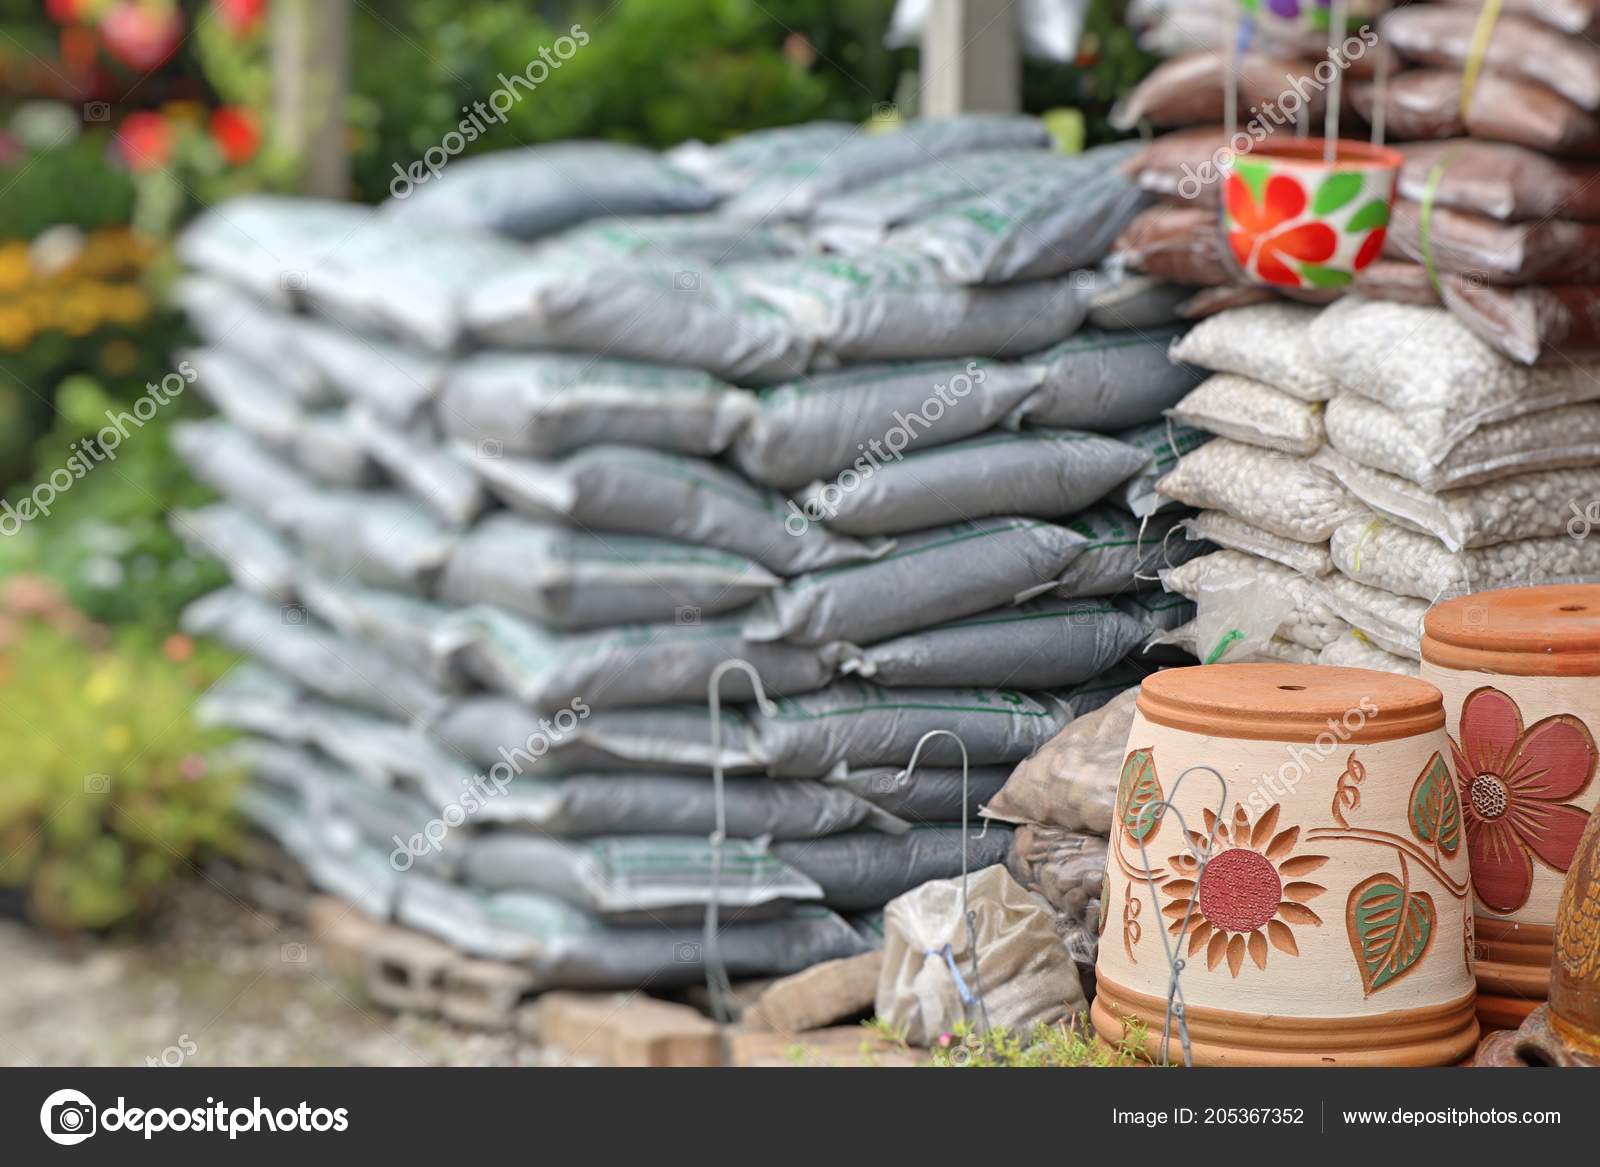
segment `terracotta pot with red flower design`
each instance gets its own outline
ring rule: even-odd
[[[1462,818],[1450,769],[1443,705],[1437,688],[1414,678],[1355,669],[1275,664],[1233,664],[1169,670],[1147,678],[1142,685],[1117,795],[1104,889],[1092,1022],[1107,1041],[1121,1041],[1129,1018],[1146,1023],[1151,1056],[1180,1061],[1182,1049],[1175,1020],[1163,1052],[1162,1039],[1174,959],[1194,1063],[1214,1065],[1438,1065],[1458,1063],[1475,1049],[1479,1033],[1471,962],[1470,884]]]
[[[1345,288],[1382,253],[1402,157],[1394,150],[1353,141],[1338,140],[1333,161],[1326,161],[1323,142],[1300,139],[1271,139],[1236,157],[1227,167],[1220,223],[1231,255],[1249,280],[1279,288]]]
[[[1514,1028],[1547,997],[1554,928],[1563,884],[1587,822],[1600,797],[1595,731],[1600,727],[1600,586],[1562,585],[1478,593],[1438,604],[1425,617],[1422,675],[1444,693],[1454,775],[1465,819],[1477,911],[1476,934],[1480,1019],[1493,1027]]]

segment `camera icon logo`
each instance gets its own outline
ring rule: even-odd
[[[884,101],[873,104],[871,117],[875,120],[885,122],[897,120],[899,116],[898,106],[893,102]]]
[[[305,944],[297,942],[290,942],[282,945],[280,949],[280,960],[285,963],[305,963],[307,959],[307,948]]]
[[[673,279],[673,288],[678,291],[691,291],[698,290],[700,286],[700,274],[696,271],[683,270],[675,273]]]
[[[281,623],[286,626],[298,627],[307,625],[307,613],[303,606],[291,603],[281,606]]]
[[[63,1089],[51,1093],[43,1103],[40,1113],[41,1126],[47,1138],[60,1145],[76,1145],[94,1135],[97,1129],[97,1107],[87,1096],[77,1090]]]
[[[308,277],[305,271],[292,269],[288,269],[281,272],[280,281],[281,286],[284,291],[294,293],[305,292],[308,287]]]
[[[480,440],[477,444],[477,453],[480,458],[493,460],[503,457],[504,450],[503,443],[500,439],[489,438]]]
[[[109,121],[111,116],[111,108],[109,103],[102,101],[93,101],[83,104],[83,118],[86,123],[104,123]]]
[[[701,962],[701,944],[696,942],[686,942],[678,942],[674,948],[674,961],[678,963],[685,963],[692,964]]]
[[[109,793],[111,788],[111,779],[109,775],[102,773],[93,773],[85,776],[83,785],[84,793],[91,795],[105,795]]]
[[[689,627],[701,625],[701,608],[694,606],[681,606],[675,609],[675,625],[682,627]]]

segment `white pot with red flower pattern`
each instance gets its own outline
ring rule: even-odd
[[[1423,681],[1391,674],[1318,666],[1243,664],[1168,670],[1144,680],[1128,745],[1115,809],[1103,899],[1093,1023],[1107,1041],[1121,1041],[1129,1018],[1148,1026],[1150,1052],[1159,1056],[1174,960],[1194,1063],[1257,1065],[1432,1065],[1458,1062],[1477,1045],[1468,860],[1439,691]],[[1180,1035],[1174,1022],[1166,1056],[1181,1057]]]
[[[1382,252],[1402,156],[1391,149],[1340,140],[1332,163],[1326,160],[1322,142],[1296,139],[1264,142],[1227,163],[1220,222],[1229,253],[1251,281],[1281,288],[1339,288],[1352,284],[1356,274],[1374,262]]]
[[[1480,593],[1437,604],[1426,616],[1422,672],[1444,695],[1453,770],[1463,811],[1476,900],[1480,1016],[1493,1024],[1513,1027],[1546,997],[1554,930],[1562,887],[1583,831],[1600,798],[1596,734],[1600,729],[1600,587],[1563,585]]]

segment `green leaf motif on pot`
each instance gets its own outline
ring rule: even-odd
[[[1462,830],[1462,817],[1458,793],[1448,767],[1439,752],[1435,752],[1415,782],[1410,796],[1408,816],[1412,831],[1421,842],[1435,845],[1445,856],[1454,856],[1459,849]]]
[[[1299,273],[1304,281],[1313,286],[1323,288],[1342,287],[1350,284],[1354,278],[1349,272],[1307,263],[1300,266]]]
[[[1430,946],[1436,922],[1435,907],[1431,896],[1424,892],[1410,892],[1406,878],[1382,872],[1364,881],[1351,892],[1347,907],[1347,929],[1367,996],[1397,981],[1417,965]]]
[[[1361,192],[1365,184],[1365,176],[1357,172],[1333,173],[1320,184],[1314,197],[1312,210],[1317,217],[1324,218],[1353,201]]]
[[[1374,199],[1364,205],[1353,214],[1343,228],[1346,233],[1356,233],[1387,225],[1390,218],[1390,207],[1387,201],[1382,199]]]
[[[1152,750],[1145,748],[1131,751],[1125,760],[1120,779],[1117,798],[1117,819],[1130,838],[1136,842],[1152,840],[1159,829],[1159,819],[1153,804],[1163,801],[1163,795],[1153,760]]]
[[[1258,206],[1265,202],[1265,190],[1269,175],[1268,167],[1262,163],[1240,160],[1234,162],[1234,171],[1249,188],[1253,200]]]

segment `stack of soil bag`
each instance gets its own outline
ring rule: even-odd
[[[196,602],[185,623],[251,659],[206,698],[206,716],[240,731],[249,813],[326,888],[370,912],[438,935],[468,954],[526,964],[541,986],[680,985],[704,979],[699,920],[714,898],[729,975],[781,974],[878,944],[877,910],[903,891],[962,869],[961,816],[992,796],[1016,762],[1155,667],[1139,656],[1145,641],[1188,617],[1158,592],[1157,573],[1196,553],[1154,485],[1187,446],[1163,417],[1199,380],[1166,352],[1181,335],[1172,288],[1096,270],[1112,241],[1149,198],[1121,174],[1126,148],[1058,155],[1034,118],[977,116],[917,123],[884,135],[826,122],[658,154],[579,142],[466,159],[379,209],[255,196],[214,207],[184,234],[182,299],[202,343],[183,355],[219,416],[180,428],[179,452],[221,501],[174,517],[175,529],[228,566],[234,586]],[[1000,826],[965,842],[972,869],[1002,861],[1012,833]],[[959,733],[971,768],[964,804],[960,749],[947,737],[930,741],[914,775],[905,770],[920,737],[937,728]],[[713,767],[726,774],[726,845],[714,853]],[[759,673],[726,672],[719,720],[707,706],[713,670],[736,657]]]

